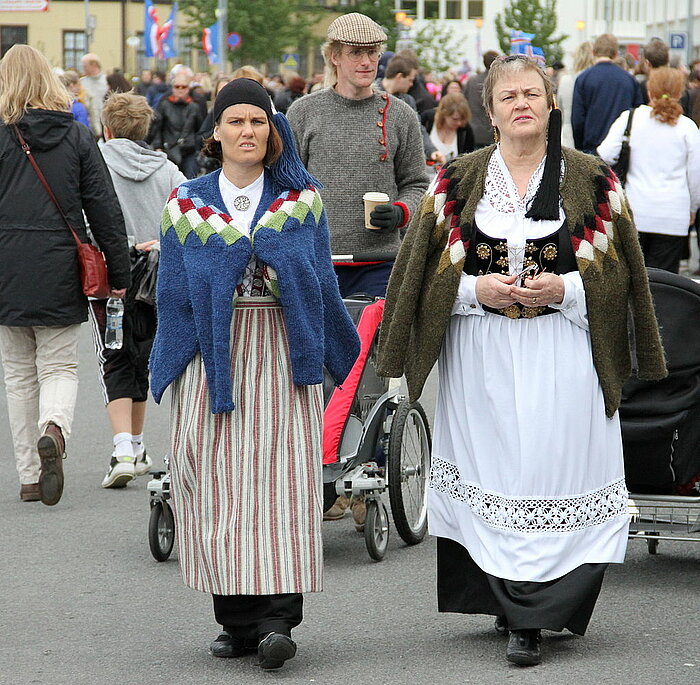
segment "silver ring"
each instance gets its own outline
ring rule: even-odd
[[[538,300],[538,298],[537,297],[533,297],[532,299],[531,297],[532,304],[536,304]]]

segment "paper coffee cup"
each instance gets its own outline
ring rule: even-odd
[[[379,192],[368,192],[363,195],[365,214],[365,229],[375,230],[380,227],[375,226],[370,223],[370,214],[378,204],[386,204],[391,200],[387,194]]]

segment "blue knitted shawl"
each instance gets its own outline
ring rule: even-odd
[[[280,187],[266,170],[263,194],[253,220],[250,240],[240,232],[227,213],[219,190],[218,171],[186,182],[173,191],[163,213],[160,260],[157,289],[158,325],[150,360],[151,389],[156,402],[160,402],[166,388],[181,374],[198,351],[202,354],[214,414],[233,410],[230,361],[230,332],[235,289],[253,253],[276,272],[278,297],[282,306],[289,346],[293,380],[298,386],[322,383],[324,365],[338,385],[345,379],[359,353],[360,345],[355,328],[342,302],[331,260],[329,232],[319,193],[312,187],[302,191]]]

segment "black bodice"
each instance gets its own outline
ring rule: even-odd
[[[544,272],[560,274],[576,270],[577,266],[566,223],[565,221],[558,230],[547,236],[526,241],[523,253],[523,269],[533,265],[537,266],[537,273]],[[509,274],[509,254],[506,240],[487,236],[479,230],[475,222],[472,227],[464,270],[468,274],[478,276],[492,273]],[[519,303],[515,303],[504,308],[499,309],[483,306],[483,310],[513,318],[529,318],[554,313],[558,311],[547,306],[525,306]]]

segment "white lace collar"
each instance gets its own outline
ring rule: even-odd
[[[495,210],[504,213],[526,213],[538,189],[543,173],[545,161],[545,156],[541,161],[529,180],[526,191],[525,196],[521,199],[516,185],[501,154],[499,144],[489,159],[485,183],[484,196]]]

